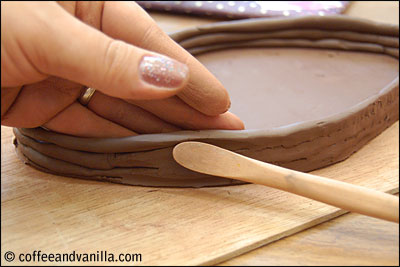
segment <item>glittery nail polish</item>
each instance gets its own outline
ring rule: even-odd
[[[166,57],[158,56],[144,56],[141,61],[139,67],[140,75],[142,80],[150,84],[158,87],[167,88],[176,88],[180,87],[185,80],[188,74],[188,67],[184,64],[172,59]]]

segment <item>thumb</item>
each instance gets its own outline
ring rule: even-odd
[[[87,86],[95,88],[110,96],[128,99],[156,99],[169,97],[177,93],[187,84],[189,71],[186,65],[168,57],[136,47],[122,41],[112,39],[96,29],[89,26],[80,21],[58,6],[54,6],[54,10],[49,14],[47,27],[43,27],[35,41],[35,49],[39,54],[34,63],[41,72],[71,80]]]

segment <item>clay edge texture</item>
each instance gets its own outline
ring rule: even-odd
[[[13,129],[16,137],[15,143],[18,155],[28,164],[43,171],[67,176],[101,180],[133,185],[193,187],[238,184],[242,182],[195,173],[180,166],[172,159],[172,147],[185,140],[195,140],[214,144],[257,159],[301,171],[311,171],[344,160],[396,121],[399,116],[398,106],[399,90],[398,77],[377,94],[356,105],[350,109],[322,120],[305,122],[272,129],[233,131],[217,130],[185,131],[163,134],[149,134],[123,138],[108,138],[98,139],[82,138],[53,133],[40,128],[30,129]],[[324,17],[315,16],[290,19],[255,19],[220,23],[192,28],[172,34],[172,37],[193,54],[234,47],[274,47],[278,46],[324,48],[379,53],[398,58],[398,26],[376,23],[365,20],[338,16]]]

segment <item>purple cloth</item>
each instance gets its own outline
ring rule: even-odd
[[[302,15],[330,15],[342,13],[348,5],[350,1],[135,1],[140,5],[147,10],[162,11],[164,12],[193,15],[212,17],[230,19],[238,19],[264,17],[301,16]]]

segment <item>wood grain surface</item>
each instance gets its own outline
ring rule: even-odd
[[[347,265],[356,266],[363,265],[394,266],[399,265],[399,225],[352,213],[344,215],[292,236],[283,239],[243,255],[219,264],[223,266],[238,266],[251,265],[255,266],[266,265],[273,266],[284,265],[288,266],[297,265],[301,266],[316,265],[323,265],[332,266]]]
[[[58,263],[58,265],[200,265],[222,263],[226,265],[323,265],[398,265],[398,225],[359,215],[346,215],[313,228],[245,254],[249,251],[316,225],[345,212],[324,204],[262,186],[254,185],[193,189],[155,188],[128,186],[61,177],[40,172],[21,163],[13,150],[11,128],[1,127],[1,133],[1,198],[1,231],[1,265],[21,265],[18,259],[10,263],[4,260],[4,253],[12,250],[15,254],[30,253],[39,249],[44,253],[94,253],[106,250],[110,253],[142,253],[142,262],[120,262]],[[392,193],[398,192],[399,176],[399,123],[397,122],[346,161],[314,172],[315,174],[341,180]],[[398,3],[354,3],[348,11],[353,15],[391,22],[398,16]],[[154,14],[152,15],[165,31],[172,31],[187,26],[191,18]],[[195,18],[192,25],[198,25],[211,21]],[[30,262],[29,265],[55,265],[48,262]],[[385,12],[376,11],[382,8]]]

